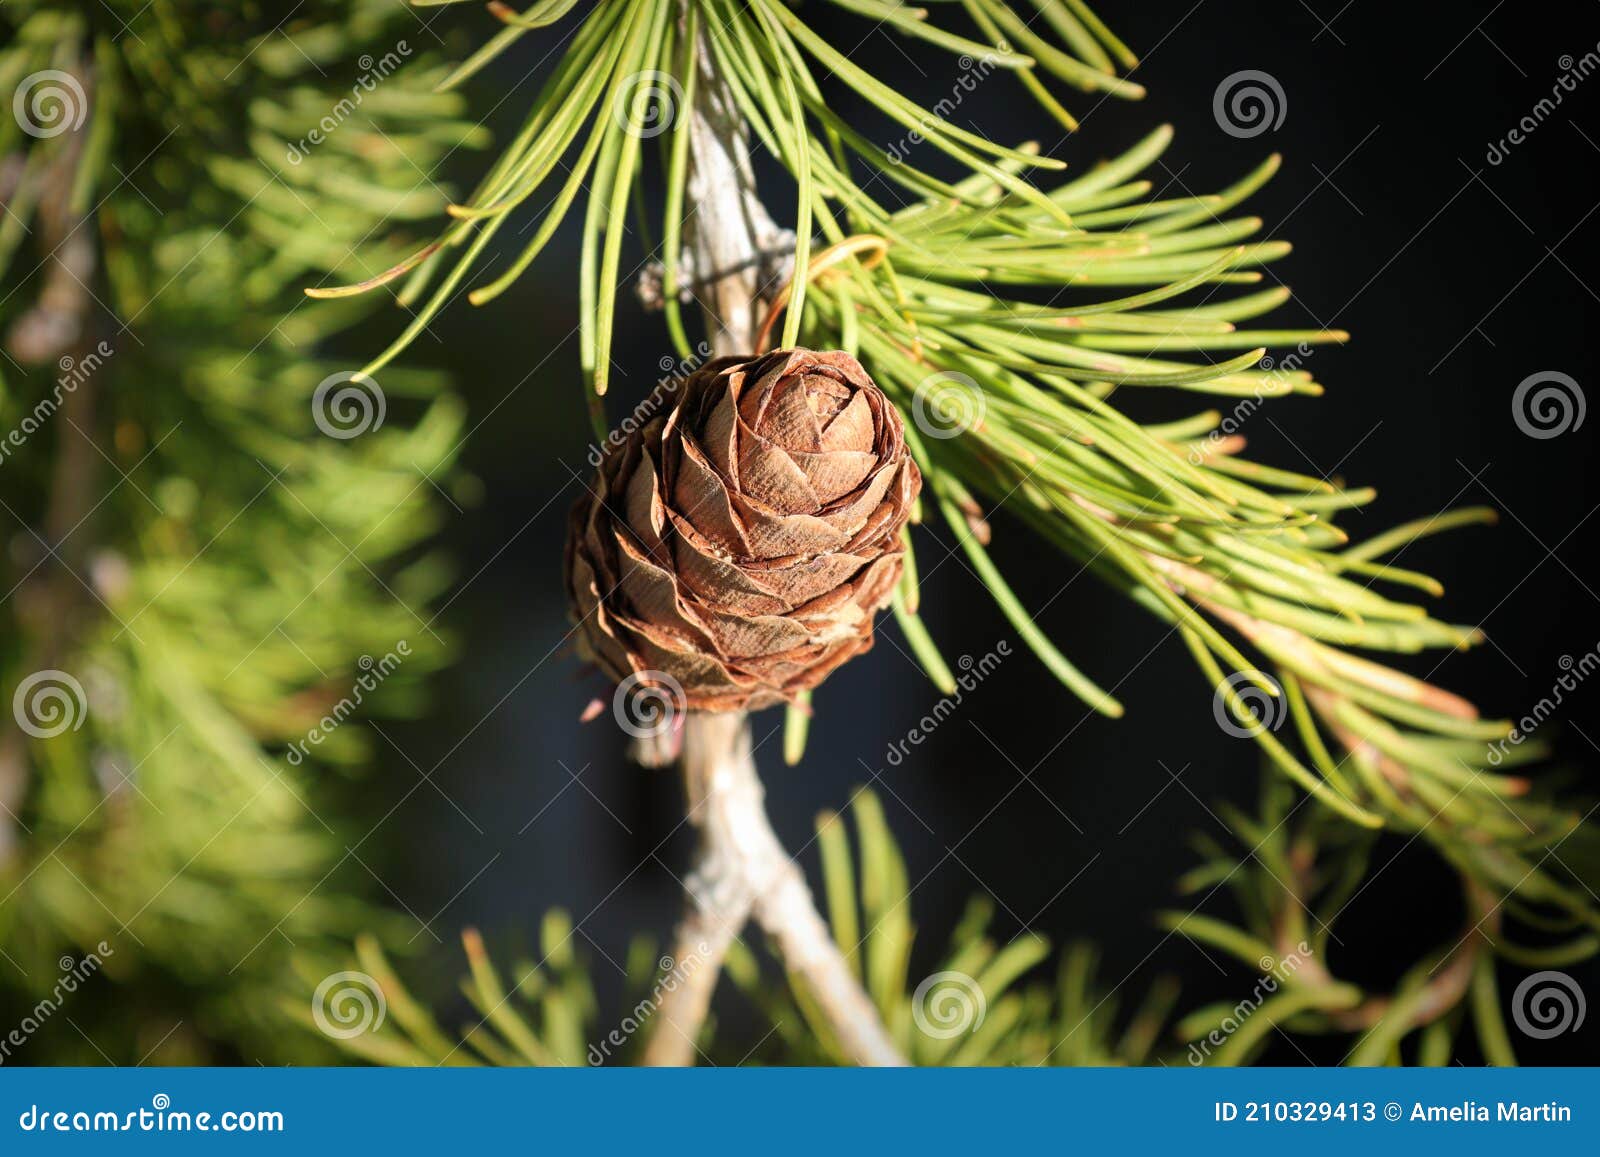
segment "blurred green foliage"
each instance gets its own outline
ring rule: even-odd
[[[364,712],[414,713],[420,680],[448,653],[427,608],[448,572],[425,548],[461,427],[461,407],[435,375],[395,370],[376,382],[320,382],[350,367],[321,359],[321,341],[370,312],[368,302],[308,303],[299,288],[352,261],[383,262],[409,244],[407,223],[446,201],[429,176],[451,149],[480,142],[424,50],[415,18],[388,0],[278,4],[13,0],[0,9],[0,205],[0,440],[11,435],[0,470],[0,904],[0,1028],[19,1020],[58,979],[58,960],[105,941],[114,950],[68,1011],[93,1040],[56,1021],[19,1054],[34,1061],[296,1059],[326,1056],[310,1039],[282,1033],[274,998],[290,947],[308,951],[387,919],[354,900],[371,882],[343,849],[356,840],[330,786],[370,761],[373,735],[342,718],[358,696]],[[51,710],[50,688],[67,725],[25,729],[22,712]]]

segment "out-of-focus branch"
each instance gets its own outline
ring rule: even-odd
[[[37,539],[25,538],[25,544],[46,557],[15,593],[18,627],[28,640],[20,669],[25,673],[55,666],[62,658],[73,613],[80,601],[81,588],[72,571],[83,558],[86,536],[67,541],[91,510],[99,456],[91,440],[94,427],[96,376],[92,374],[64,393],[54,415],[56,446],[50,488]],[[81,134],[73,134],[47,168],[39,174],[38,241],[45,254],[40,292],[34,305],[16,319],[5,336],[6,348],[17,363],[29,369],[78,364],[89,350],[93,298],[87,286],[96,273],[97,257],[92,231],[69,204],[82,150]],[[0,738],[0,869],[4,869],[17,852],[16,826],[29,783],[27,741],[20,729],[9,724]]]

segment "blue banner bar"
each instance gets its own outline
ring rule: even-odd
[[[25,1069],[0,1068],[0,1153],[13,1154],[94,1147],[105,1152],[241,1147],[303,1153],[440,1152],[530,1152],[682,1149],[697,1154],[983,1152],[1026,1142],[1048,1152],[1088,1152],[1090,1146],[1183,1146],[1182,1152],[1243,1152],[1260,1143],[1292,1145],[1294,1154],[1402,1152],[1447,1145],[1450,1153],[1517,1152],[1508,1146],[1554,1146],[1556,1152],[1595,1153],[1600,1142],[1600,1069],[1254,1070],[731,1070]]]

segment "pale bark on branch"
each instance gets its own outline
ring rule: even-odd
[[[653,1065],[691,1065],[726,953],[752,915],[780,954],[790,975],[804,987],[847,1056],[862,1065],[905,1065],[873,1005],[817,911],[801,871],[782,846],[765,813],[762,787],[753,757],[749,719],[745,712],[690,712],[685,720],[681,760],[689,818],[701,837],[694,867],[687,881],[688,909],[676,932],[672,956],[679,981],[662,995],[643,1061]],[[744,126],[704,50],[692,122],[686,258],[700,274],[695,287],[717,355],[750,353],[763,306],[776,292],[765,261],[784,232],[773,223],[756,194]]]
[[[771,828],[763,804],[763,792],[752,753],[749,719],[744,712],[690,714],[686,721],[681,762],[691,821],[700,833],[700,846],[692,873],[687,880],[688,911],[677,929],[672,957],[681,981],[663,994],[654,1018],[657,1022],[645,1054],[646,1064],[690,1065],[721,967],[732,941],[752,915],[781,955],[789,974],[804,986],[844,1052],[857,1064],[893,1066],[905,1063],[815,905],[800,869]]]

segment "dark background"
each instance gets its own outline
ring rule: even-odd
[[[1247,427],[1253,458],[1378,487],[1380,501],[1343,521],[1358,536],[1454,505],[1495,504],[1503,521],[1420,544],[1405,561],[1446,581],[1438,616],[1485,627],[1491,643],[1472,652],[1409,664],[1503,715],[1518,715],[1551,690],[1562,656],[1578,657],[1600,643],[1600,600],[1584,546],[1593,539],[1592,434],[1600,418],[1549,442],[1525,437],[1511,421],[1511,391],[1531,373],[1555,369],[1595,387],[1593,240],[1600,130],[1591,78],[1498,166],[1485,155],[1600,37],[1596,5],[1403,5],[1337,1],[1105,3],[1099,11],[1144,59],[1135,76],[1152,94],[1139,104],[1074,97],[1083,131],[1066,140],[1002,73],[963,104],[956,119],[1008,140],[1035,134],[1077,170],[1126,147],[1161,121],[1177,127],[1176,142],[1149,174],[1175,195],[1221,189],[1275,149],[1286,154],[1282,174],[1244,206],[1297,249],[1272,270],[1298,297],[1266,324],[1349,328],[1356,340],[1314,356],[1327,397],[1274,402]],[[947,656],[982,655],[1007,638],[1017,650],[936,735],[896,768],[883,755],[939,697],[909,662],[891,620],[877,648],[822,687],[805,763],[782,767],[776,710],[755,721],[774,823],[791,848],[806,842],[817,810],[840,806],[872,774],[909,864],[921,967],[930,967],[970,894],[995,897],[998,933],[1095,940],[1105,951],[1100,981],[1133,1001],[1161,971],[1184,979],[1184,1007],[1247,995],[1256,977],[1155,928],[1150,914],[1178,902],[1172,881],[1197,861],[1185,844],[1191,832],[1226,835],[1210,810],[1221,798],[1251,804],[1260,773],[1254,748],[1216,728],[1209,687],[1165,628],[1045,550],[1002,512],[994,518],[996,559],[1061,648],[1130,709],[1120,723],[1091,717],[1023,651],[966,567],[924,539],[925,617]],[[547,906],[570,910],[603,991],[615,992],[628,940],[641,930],[663,935],[676,917],[690,845],[673,775],[631,767],[610,717],[579,727],[576,716],[603,685],[581,673],[567,644],[559,574],[563,525],[589,445],[576,348],[576,241],[570,230],[513,292],[481,311],[460,304],[411,355],[455,371],[479,423],[463,454],[483,497],[450,517],[442,534],[462,579],[443,618],[458,639],[459,662],[438,679],[432,716],[385,727],[389,767],[365,785],[374,824],[404,798],[371,840],[393,893],[427,925],[418,967],[443,976],[460,970],[456,931],[473,923],[502,945],[530,937]],[[1455,942],[1461,917],[1452,880],[1425,844],[1392,840],[1376,859],[1386,866],[1340,925],[1335,970],[1381,989],[1430,948]],[[905,48],[865,20],[815,4],[807,17],[881,76],[931,103],[950,91],[958,68],[948,55]],[[1283,125],[1251,140],[1227,136],[1212,117],[1211,98],[1222,78],[1245,68],[1270,72],[1288,97]],[[619,307],[615,418],[648,390],[669,347],[661,324],[627,297]],[[525,74],[554,41],[532,38],[478,88],[483,108],[517,85],[492,123],[503,140],[533,92]],[[1584,686],[1562,711],[1557,743],[1592,785],[1600,731],[1591,711],[1600,688]],[[1516,1039],[1525,1061],[1596,1061],[1593,1017],[1581,1032],[1547,1044]],[[1337,1063],[1346,1045],[1279,1045],[1270,1061]],[[458,155],[460,184],[479,172],[483,157]],[[785,212],[792,193],[773,181],[768,200]]]

